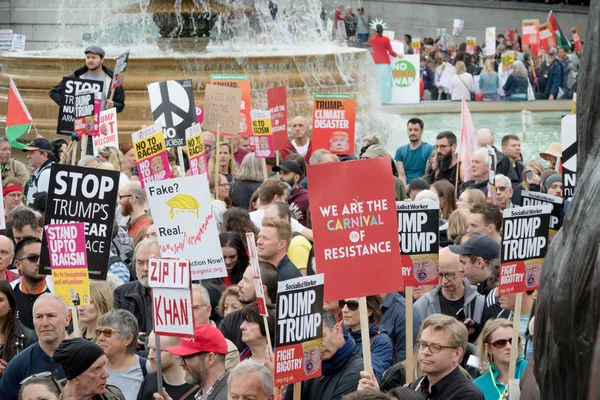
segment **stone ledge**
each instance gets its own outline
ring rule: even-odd
[[[417,1],[413,0],[361,0],[365,3],[370,3],[374,1],[385,3],[401,3],[421,5],[446,6],[450,6],[464,8],[482,8],[491,9],[512,10],[546,11],[554,10],[556,12],[566,13],[589,14],[589,7],[584,6],[564,5],[549,5],[537,3],[524,3],[503,1],[477,0],[421,0]]]
[[[511,101],[468,102],[469,109],[472,113],[483,112],[511,112],[524,110],[533,111],[563,111],[571,113],[572,101],[568,100],[549,101],[547,100],[538,100],[536,101],[525,101],[521,102]],[[461,101],[424,101],[418,104],[392,105],[385,105],[381,106],[381,110],[387,113],[393,114],[406,115],[431,114],[438,113],[460,113],[461,105]]]

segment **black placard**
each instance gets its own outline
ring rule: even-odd
[[[72,77],[64,77],[62,82],[61,99],[59,110],[57,129],[57,134],[66,135],[72,135],[74,132],[74,121],[76,113],[76,96],[80,94],[83,91],[90,91],[103,93],[104,82],[100,81],[83,79]]]

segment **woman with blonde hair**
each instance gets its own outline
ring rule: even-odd
[[[90,304],[77,306],[82,332],[82,337],[95,343],[98,343],[98,338],[95,333],[97,322],[100,317],[113,309],[113,293],[108,283],[104,281],[90,280]]]
[[[225,142],[219,142],[219,149],[215,149],[210,158],[208,164],[209,171],[209,175],[214,176],[216,162],[215,157],[218,157],[219,173],[225,175],[230,185],[236,177],[238,168],[233,155],[232,147],[229,143]]]
[[[521,61],[516,61],[514,64],[514,69],[512,73],[508,78],[503,88],[504,92],[504,100],[511,101],[526,101],[529,82],[527,70]]]
[[[114,166],[116,171],[124,172],[127,176],[127,173],[131,174],[130,169],[126,167],[126,162],[124,157],[122,153],[117,148],[107,146],[99,150],[98,154],[98,158],[103,162],[109,162]]]
[[[529,160],[525,166],[523,172],[523,182],[514,188],[513,197],[512,195],[511,201],[516,205],[522,206],[522,192],[523,190],[535,192],[540,192],[541,190],[542,175],[544,171],[542,164],[536,160]]]
[[[468,217],[470,213],[468,209],[458,208],[452,212],[448,220],[448,225],[447,236],[450,241],[454,242],[458,236],[462,233],[466,232],[468,228]]]
[[[501,100],[498,92],[499,86],[500,84],[498,74],[494,69],[494,59],[486,59],[484,69],[480,76],[480,81],[479,86],[483,95],[483,101]]]
[[[475,93],[473,79],[472,75],[467,72],[465,63],[462,61],[457,61],[455,66],[456,68],[456,75],[452,78],[450,86],[451,96],[451,101],[461,101],[463,97],[468,101],[470,101],[473,93]]]
[[[474,384],[483,392],[485,400],[496,400],[505,398],[508,390],[508,383],[511,378],[519,380],[528,362],[522,356],[519,338],[519,343],[512,343],[513,322],[503,318],[490,320],[486,323],[477,341],[477,354],[480,361],[480,365],[483,375],[474,380]],[[511,350],[513,345],[518,347],[518,357],[514,377],[509,376],[509,368],[511,356]]]
[[[243,308],[243,304],[240,302],[238,297],[239,289],[237,285],[231,285],[224,290],[221,296],[219,303],[218,310],[220,315],[224,318],[229,314],[235,311]]]
[[[470,210],[473,205],[486,203],[487,201],[486,197],[481,190],[475,189],[468,189],[463,191],[459,197],[457,203],[457,208]]]

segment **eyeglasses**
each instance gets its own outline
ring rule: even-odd
[[[457,277],[457,272],[450,272],[446,273],[438,273],[438,276],[440,280],[443,280],[445,278],[449,280],[451,280]]]
[[[416,344],[418,348],[422,351],[428,348],[429,348],[430,352],[436,354],[440,353],[443,349],[456,349],[456,347],[454,346],[444,346],[436,344],[424,342],[425,341],[417,341]]]
[[[195,357],[200,355],[207,354],[206,352],[198,352],[200,353],[195,353],[190,355],[182,356],[180,356],[180,358],[182,362],[183,365],[185,366],[188,359]]]
[[[509,188],[508,187],[500,186],[496,186],[496,191],[504,192],[505,191]]]
[[[30,262],[32,263],[36,263],[38,262],[40,258],[40,254],[30,254],[25,257],[20,259],[18,259],[18,261],[22,261],[26,259]]]
[[[100,337],[103,333],[106,338],[110,338],[111,337],[113,333],[120,332],[120,331],[112,329],[103,329],[105,330],[99,329],[95,329],[95,333],[97,337]]]
[[[510,343],[512,346],[512,338],[508,338],[510,339],[502,339],[495,341],[491,343],[492,346],[498,349],[502,349],[506,347],[507,343]]]
[[[124,198],[135,197],[137,198],[137,196],[133,195],[120,195],[118,196],[120,201],[122,199]]]
[[[50,371],[45,371],[43,372],[31,375],[27,377],[20,382],[20,385],[23,385],[30,381],[34,379],[47,379],[52,381],[56,388],[59,394],[62,394],[62,388],[58,381],[56,380]]]
[[[344,307],[345,306],[347,306],[350,311],[355,311],[359,308],[359,304],[358,301],[352,300],[347,301],[345,300],[339,300],[339,306],[342,310]]]

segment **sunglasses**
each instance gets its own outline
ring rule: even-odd
[[[18,259],[18,261],[22,261],[26,259],[30,262],[32,263],[36,263],[39,261],[40,257],[40,255],[38,254],[30,254],[25,257],[20,259]]]
[[[97,337],[100,337],[103,333],[106,338],[110,338],[111,337],[113,333],[119,332],[118,330],[108,329],[103,329],[105,330],[99,329],[95,329],[95,333]]]
[[[27,377],[20,382],[20,385],[23,385],[32,380],[37,379],[47,379],[52,381],[57,390],[59,394],[62,394],[62,387],[60,383],[56,380],[50,371],[45,371],[43,372],[31,375]]]
[[[179,357],[182,362],[183,366],[187,365],[187,360],[194,357],[205,354],[209,354],[206,352],[198,352],[200,353],[196,353]]]
[[[507,343],[510,343],[512,346],[512,338],[508,338],[510,339],[502,339],[495,341],[491,343],[492,346],[498,349],[502,349],[506,347]]]
[[[345,300],[339,300],[339,306],[342,310],[344,307],[345,306],[347,306],[350,311],[355,311],[359,308],[359,304],[358,301],[352,300],[347,301]]]

